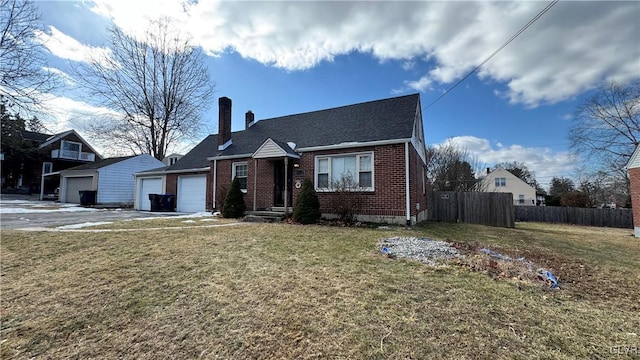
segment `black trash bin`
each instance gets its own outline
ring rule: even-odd
[[[85,206],[92,205],[96,205],[96,203],[97,191],[91,190],[81,190],[80,192],[79,190],[80,201],[80,205]]]
[[[164,195],[159,195],[160,199],[160,203],[161,211],[168,212],[173,212],[175,208],[175,195],[173,194],[162,194]]]
[[[153,212],[157,212],[161,211],[160,196],[159,194],[149,194],[150,206],[150,211]]]

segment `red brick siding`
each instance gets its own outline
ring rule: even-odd
[[[406,215],[405,206],[405,187],[404,144],[367,147],[304,153],[300,160],[300,169],[304,171],[304,176],[294,176],[294,181],[309,178],[313,183],[314,175],[315,157],[321,155],[333,155],[373,151],[374,161],[374,191],[354,194],[360,202],[361,209],[360,214],[365,215],[390,216],[402,216]],[[335,201],[337,194],[330,192],[318,192],[322,213],[335,213],[332,205]],[[293,204],[295,200],[300,190],[294,188]]]
[[[633,220],[634,226],[639,227],[640,225],[640,168],[629,168],[630,185],[630,189],[632,205],[633,213]]]
[[[390,145],[310,152],[303,153],[300,159],[289,159],[289,166],[299,163],[300,167],[294,168],[293,181],[302,181],[307,178],[314,182],[315,157],[323,155],[334,155],[367,152],[373,152],[374,160],[374,191],[354,194],[360,203],[360,214],[364,215],[385,216],[406,216],[405,191],[405,144],[400,144]],[[274,182],[273,161],[268,159],[260,159],[242,158],[243,159],[221,160],[217,161],[217,184],[216,205],[217,209],[221,208],[232,180],[232,163],[246,161],[248,166],[247,192],[245,196],[245,203],[248,210],[252,210],[254,203],[254,185],[255,187],[256,209],[260,210],[272,207],[274,203]],[[410,144],[410,187],[411,215],[417,215],[416,203],[420,204],[420,211],[426,210],[426,196],[422,191],[423,174],[422,169],[424,165],[414,148]],[[322,213],[334,213],[333,205],[338,194],[331,192],[318,192]],[[292,185],[293,196],[292,203],[288,206],[293,206],[300,191]],[[212,169],[210,175],[212,180],[214,162],[211,162]],[[258,176],[256,183],[256,163]]]
[[[413,216],[425,210],[427,205],[427,199],[426,192],[423,192],[423,189],[426,189],[424,182],[425,182],[425,172],[422,170],[426,171],[424,163],[415,149],[411,144],[409,147],[410,169],[410,199],[411,215]],[[419,211],[417,205],[419,203]]]

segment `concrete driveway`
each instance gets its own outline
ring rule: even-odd
[[[0,198],[0,230],[10,229],[42,227],[53,227],[91,222],[103,222],[145,217],[171,216],[175,216],[177,213],[155,213],[131,210],[132,209],[102,209],[84,208],[76,205],[66,204],[62,204],[50,201],[39,201],[37,197],[22,195],[12,195],[2,194]]]

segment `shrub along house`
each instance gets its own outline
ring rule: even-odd
[[[280,211],[291,210],[304,179],[311,179],[318,194],[323,215],[330,216],[336,213],[345,194],[342,184],[348,184],[348,197],[355,200],[352,204],[359,220],[382,222],[409,223],[426,219],[426,159],[420,99],[418,94],[415,94],[257,121],[250,110],[245,115],[245,130],[231,132],[231,99],[224,97],[219,99],[219,134],[209,136],[173,165],[163,170],[137,174],[138,195],[144,200],[147,184],[155,184],[158,193],[175,193],[178,205],[184,197],[190,199],[198,197],[199,208],[210,210],[219,209],[234,177],[238,177],[248,210],[263,210]],[[180,184],[186,181],[190,183],[187,189]],[[144,208],[142,202],[136,207]]]

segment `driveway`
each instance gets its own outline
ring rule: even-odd
[[[79,224],[90,222],[99,222],[114,221],[144,217],[175,216],[177,213],[155,213],[139,211],[128,209],[102,209],[86,208],[73,204],[62,204],[50,201],[38,201],[37,197],[22,195],[10,195],[2,194],[0,198],[0,230],[22,228],[45,227],[55,227],[64,225]]]

